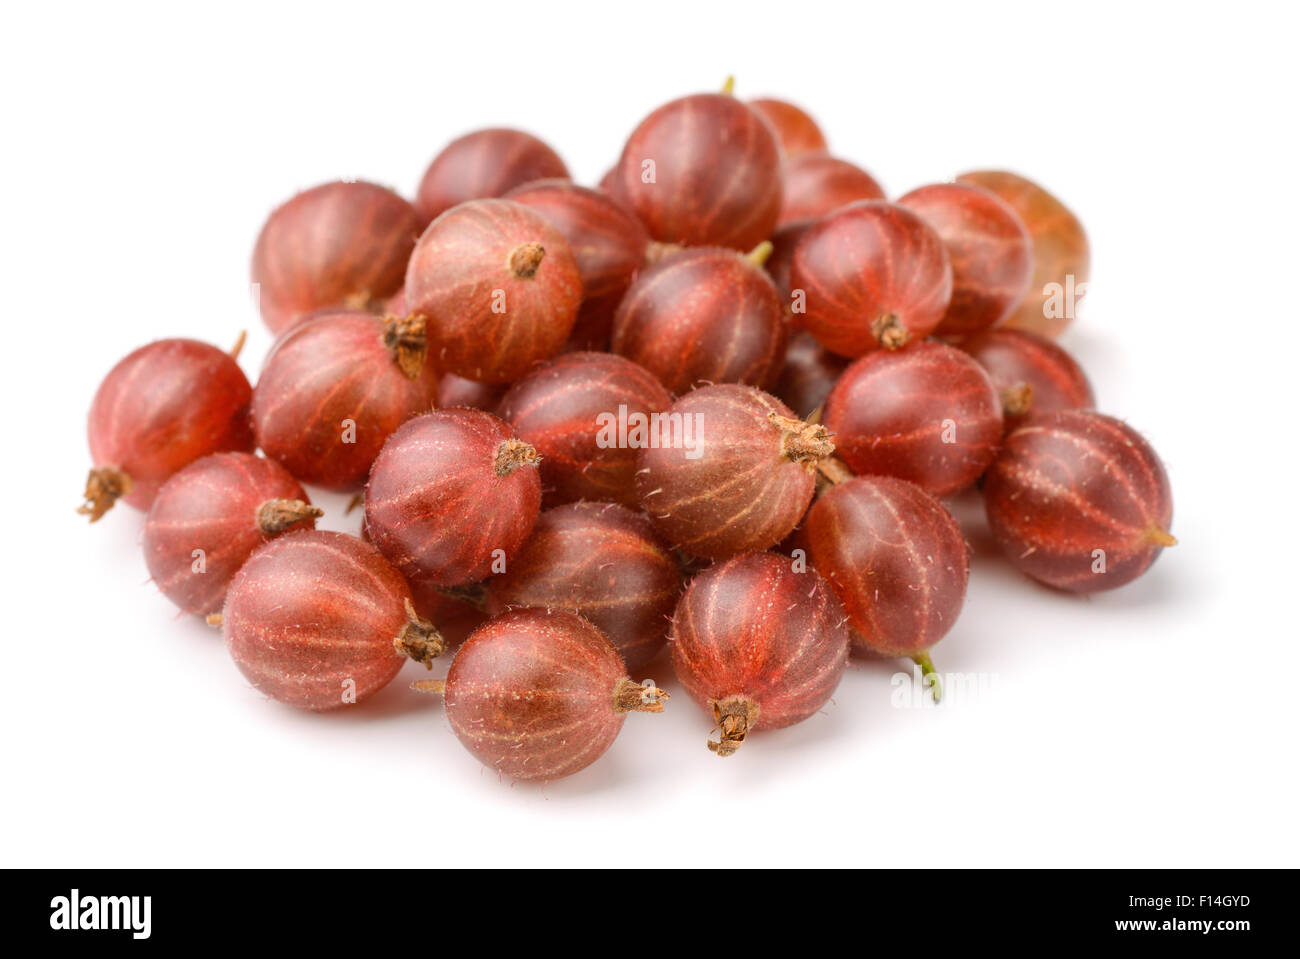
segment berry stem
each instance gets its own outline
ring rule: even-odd
[[[510,475],[518,469],[527,466],[535,467],[541,462],[541,457],[533,446],[519,439],[510,439],[501,443],[497,450],[495,461],[495,471],[498,476],[503,477]]]
[[[272,536],[282,532],[294,525],[307,519],[323,516],[323,510],[301,500],[293,499],[273,499],[263,502],[259,508],[257,523],[259,529],[264,535]]]
[[[117,499],[130,493],[134,483],[126,472],[110,467],[90,469],[83,495],[85,502],[77,510],[78,515],[88,515],[91,523],[97,522],[106,512],[112,508]]]
[[[206,625],[219,628],[224,625],[224,614],[220,612],[208,614],[205,618]]]
[[[412,380],[418,379],[424,370],[427,353],[426,318],[420,314],[412,314],[404,317],[390,315],[385,317],[382,341],[405,376]]]
[[[446,680],[420,680],[411,683],[410,688],[415,691],[440,695],[445,695]]]
[[[664,711],[664,701],[670,698],[668,693],[652,685],[641,685],[625,677],[616,686],[614,692],[615,711],[619,713],[635,711],[660,713]]]
[[[1009,416],[1021,416],[1028,413],[1032,405],[1033,391],[1032,385],[1026,382],[1019,382],[1001,391],[1001,399],[1004,415]]]
[[[896,314],[890,313],[878,317],[872,322],[871,331],[874,338],[886,349],[893,350],[901,348],[909,341],[910,333]]]
[[[923,680],[928,680],[933,697],[933,701],[937,704],[940,702],[942,693],[939,676],[928,653],[923,651],[908,657],[921,668]]]
[[[782,436],[782,451],[784,456],[793,462],[805,464],[810,470],[815,470],[820,462],[833,454],[835,448],[828,432],[824,426],[770,412],[767,419],[779,430]]]
[[[235,343],[229,353],[232,359],[237,361],[245,345],[247,338],[247,330],[241,330]]]
[[[854,475],[846,464],[836,456],[830,456],[817,463],[818,472],[832,485],[837,485],[854,477]]]
[[[722,757],[733,755],[743,744],[749,731],[757,721],[759,709],[758,704],[745,695],[736,695],[720,700],[710,701],[719,733],[719,739],[716,743],[710,739],[707,744],[709,749]]]
[[[752,249],[749,253],[745,255],[745,259],[756,267],[762,268],[770,257],[774,249],[773,243],[765,239]]]
[[[532,278],[536,274],[545,254],[543,245],[535,241],[522,244],[514,249],[509,256],[509,267],[516,278],[523,279]]]
[[[725,79],[721,91],[722,94],[726,96],[734,96],[735,84],[735,79],[734,75],[728,75]]]
[[[405,602],[405,609],[408,619],[398,636],[394,640],[394,647],[397,652],[425,665],[427,669],[432,669],[432,660],[442,654],[446,647],[444,639],[432,623],[418,616],[409,597]]]
[[[1148,531],[1147,536],[1150,542],[1160,547],[1166,548],[1178,545],[1178,540],[1165,530],[1158,526],[1154,526]]]

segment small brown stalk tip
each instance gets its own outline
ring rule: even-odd
[[[1029,412],[1032,404],[1033,394],[1032,385],[1026,382],[1020,382],[1001,391],[1001,399],[1004,415],[1009,416],[1022,416]]]
[[[542,244],[535,242],[528,242],[516,247],[511,253],[509,259],[509,268],[516,277],[522,279],[532,278],[536,274],[545,254],[545,250]]]
[[[488,591],[486,586],[482,583],[473,583],[465,585],[455,586],[437,587],[436,591],[440,594],[467,604],[481,611],[486,611]]]
[[[749,732],[757,721],[759,709],[757,703],[748,697],[741,695],[710,702],[719,734],[719,741],[709,740],[707,744],[709,749],[721,757],[731,756],[742,746]]]
[[[446,647],[445,641],[434,625],[417,614],[411,600],[406,599],[405,608],[408,620],[394,641],[394,647],[397,652],[423,664],[428,669],[432,669],[432,660],[443,654]]]
[[[90,470],[83,495],[84,502],[77,510],[78,515],[87,515],[91,523],[97,522],[106,512],[112,508],[117,499],[130,493],[133,487],[133,482],[127,473],[111,467],[103,467]]]
[[[420,680],[411,683],[410,688],[414,691],[439,695],[445,695],[446,684],[446,680]]]
[[[349,515],[357,509],[364,506],[365,500],[364,494],[359,493],[353,495],[350,499],[344,510],[344,515]]]
[[[872,336],[885,348],[892,350],[898,349],[906,345],[910,337],[909,331],[902,325],[898,316],[892,313],[883,315],[874,320],[871,327]]]
[[[541,462],[541,456],[533,446],[519,439],[511,439],[503,442],[498,448],[495,461],[495,471],[498,476],[506,477],[520,468],[528,466],[536,467]]]
[[[271,536],[283,532],[296,524],[308,519],[317,518],[323,515],[323,510],[304,501],[295,499],[272,499],[261,504],[258,513],[257,526],[264,535]]]
[[[210,614],[205,617],[206,624],[213,627],[222,627],[224,624],[224,614],[219,612]]]
[[[1153,526],[1148,532],[1148,540],[1159,547],[1166,548],[1178,545],[1178,540],[1165,530],[1157,526]]]
[[[615,688],[615,710],[620,713],[632,711],[659,713],[664,712],[664,701],[670,698],[669,694],[653,685],[638,684],[629,678],[623,678]]]
[[[403,373],[411,380],[418,379],[424,370],[427,354],[426,318],[420,313],[404,316],[388,315],[384,317],[384,329],[382,340]]]
[[[834,453],[835,447],[828,431],[824,426],[770,412],[768,416],[768,421],[779,430],[782,436],[782,450],[785,457],[793,462],[805,464],[810,470],[816,469],[819,462]]]
[[[756,267],[761,268],[766,264],[774,249],[773,243],[765,239],[745,255],[745,259]]]

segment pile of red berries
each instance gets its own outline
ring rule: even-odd
[[[1042,187],[1009,172],[973,172],[890,200],[869,173],[832,155],[812,118],[782,100],[739,101],[729,90],[667,102],[641,122],[597,190],[573,184],[555,151],[527,133],[492,128],[457,139],[432,161],[414,202],[366,182],[333,182],[301,193],[269,215],[251,265],[264,320],[278,336],[253,387],[230,354],[190,339],[159,340],[134,352],[107,374],[89,413],[92,468],[82,509],[95,521],[119,498],[148,513],[142,542],[153,581],[181,609],[220,624],[234,662],[256,689],[290,705],[317,711],[359,702],[395,678],[406,658],[425,663],[457,646],[446,680],[414,684],[443,693],[452,730],[481,761],[516,779],[551,779],[579,771],[609,748],[628,711],[661,712],[667,693],[631,679],[668,646],[677,680],[713,717],[718,755],[735,753],[751,731],[799,723],[826,704],[853,654],[910,658],[934,675],[928,652],[957,622],[968,582],[968,544],[942,499],[978,485],[993,535],[1015,567],[1048,586],[1085,594],[1131,582],[1170,544],[1171,492],[1161,461],[1137,431],[1097,411],[1085,373],[1055,342],[1088,275],[1089,246],[1079,221]],[[361,537],[321,531],[303,485],[365,492]]]

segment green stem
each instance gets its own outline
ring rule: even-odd
[[[927,679],[933,695],[933,699],[936,704],[940,702],[942,694],[939,676],[928,653],[924,651],[909,657],[912,661],[921,667],[923,674],[923,679]]]

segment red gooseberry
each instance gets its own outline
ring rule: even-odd
[[[790,283],[795,295],[802,294],[804,303],[793,303],[794,324],[808,330],[824,347],[851,359],[880,348],[894,349],[931,334],[945,315],[952,294],[952,269],[941,238],[920,217],[905,208],[882,201],[861,201],[851,204],[812,224],[798,241],[792,258]]]
[[[255,445],[248,412],[253,388],[232,356],[211,345],[188,339],[165,339],[140,347],[115,365],[98,387],[88,415],[88,439],[93,464],[79,512],[95,523],[119,498],[139,509],[148,509],[161,485],[179,469],[212,452],[251,451]]]
[[[393,680],[408,656],[427,665],[444,650],[438,631],[415,614],[408,585],[371,545],[346,534],[316,530],[301,530],[274,538],[253,553],[231,582],[221,619],[227,648],[238,668],[256,689],[282,703],[309,710],[328,710],[361,701]]]
[[[504,384],[492,384],[482,383],[449,373],[439,379],[435,406],[439,408],[456,407],[465,407],[495,412],[508,387]]]
[[[666,642],[668,623],[681,591],[681,574],[677,560],[658,539],[646,518],[617,504],[584,502],[568,504],[543,512],[525,544],[510,561],[505,573],[488,580],[487,611],[494,615],[509,607],[535,606],[569,609],[592,621],[617,648],[630,672],[641,669],[654,658]]]
[[[582,499],[617,502],[636,507],[639,503],[635,485],[637,449],[625,441],[628,430],[648,422],[652,416],[665,410],[673,402],[666,389],[649,372],[625,358],[605,353],[582,352],[565,354],[515,383],[502,398],[498,411],[522,439],[534,446],[542,458],[540,470],[545,502],[551,505]]]
[[[252,416],[259,446],[300,480],[333,489],[347,489],[361,485],[385,440],[403,421],[432,407],[438,386],[437,374],[425,360],[426,345],[423,316],[380,318],[369,312],[324,312],[301,321],[277,340],[266,360],[253,395]]]
[[[885,476],[851,477],[825,491],[811,508],[794,542],[806,551],[809,562],[828,580],[848,616],[854,651],[869,655],[913,658],[930,678],[935,672],[926,651],[948,633],[963,607],[969,568],[968,549],[956,520],[939,501],[908,481]]]
[[[774,131],[782,151],[786,157],[794,157],[803,154],[824,152],[827,148],[826,139],[814,119],[803,109],[786,101],[770,98],[759,98],[749,101],[748,105],[766,120]]]
[[[951,302],[935,333],[942,335],[961,335],[985,330],[1005,320],[1024,298],[1032,276],[1033,256],[1029,234],[1013,209],[993,193],[976,187],[951,182],[922,187],[899,198],[898,203],[921,216],[942,238],[952,266],[953,282]]]
[[[652,428],[639,456],[637,482],[642,504],[655,528],[670,544],[702,559],[722,559],[746,551],[766,549],[781,541],[796,527],[813,498],[817,465],[835,450],[824,428],[799,421],[781,401],[751,386],[719,385],[696,389],[677,400]]]
[[[625,145],[610,186],[614,198],[626,205],[640,218],[654,240],[686,245],[719,246],[746,251],[768,238],[776,224],[781,202],[780,149],[769,124],[742,102],[727,94],[697,94],[669,102],[655,110],[636,128]]]
[[[1033,276],[1026,296],[1006,323],[1007,327],[1027,330],[1051,338],[1058,338],[1076,314],[1077,301],[1086,292],[1090,263],[1089,243],[1083,226],[1074,214],[1052,194],[1028,179],[1006,171],[975,171],[957,177],[957,181],[991,191],[1007,203],[1017,214],[1028,231],[1033,247]]]
[[[163,594],[184,612],[205,616],[220,611],[230,581],[254,549],[280,533],[314,526],[322,511],[311,505],[301,485],[279,463],[243,452],[206,455],[176,473],[160,488],[144,524],[143,549],[150,576]]]
[[[459,586],[482,581],[519,548],[531,530],[539,512],[541,493],[536,449],[516,437],[509,425],[490,413],[456,407],[415,417],[396,430],[375,460],[365,494],[365,527],[370,540],[410,581],[435,586]]]
[[[577,185],[568,180],[552,179],[526,184],[509,192],[505,198],[536,210],[564,236],[577,262],[582,284],[582,302],[569,341],[576,349],[607,349],[614,312],[639,269],[645,264],[650,237],[638,218],[604,193]]]
[[[786,352],[784,366],[772,392],[792,409],[798,416],[807,418],[821,407],[838,379],[850,362],[826,350],[807,333],[799,332],[791,337]]]
[[[643,271],[629,289],[615,315],[611,350],[647,368],[672,392],[680,395],[700,383],[743,383],[762,387],[770,384],[780,370],[787,337],[783,303],[772,281],[760,266],[772,247],[765,242],[748,256],[717,247],[690,248],[668,255]]]
[[[982,486],[986,510],[993,536],[1013,565],[1034,579],[1065,591],[1086,593],[1115,588],[1134,580],[1149,568],[1163,548],[1177,544],[1169,532],[1172,516],[1172,499],[1168,477],[1158,456],[1144,438],[1125,423],[1095,411],[1063,410],[1033,416],[1007,434],[1001,452],[988,470]]]
[[[987,373],[968,355],[945,344],[931,341],[916,343],[901,350],[872,353],[849,365],[828,396],[822,419],[834,440],[838,454],[855,473],[883,474],[909,480],[936,496],[949,496],[975,483],[995,456],[1003,431],[1001,400]]]
[[[579,772],[604,754],[617,736],[629,711],[662,712],[668,693],[632,682],[615,648],[595,626],[570,610],[526,608],[507,611],[474,632],[455,655],[445,682],[418,685],[444,691],[447,717],[457,738],[483,764],[514,780],[551,781]]]
[[[540,213],[513,201],[488,199],[466,202],[441,215],[422,236],[409,262],[405,291],[408,309],[427,318],[432,359],[438,369],[485,383],[513,382],[538,362],[556,354],[566,341],[574,323],[583,291],[578,266],[564,237]]]
[[[850,203],[861,200],[883,200],[887,196],[879,184],[870,174],[850,162],[823,154],[805,154],[786,160],[782,168],[783,180],[783,200],[778,226],[805,219],[818,219]]]
[[[1064,409],[1095,407],[1094,393],[1086,374],[1070,354],[1052,341],[1033,333],[1014,329],[995,329],[958,341],[957,346],[972,356],[987,372],[1001,395],[1007,428],[1015,428],[1029,413],[1044,413]]]
[[[406,265],[423,225],[417,213],[407,201],[387,188],[360,181],[327,183],[301,193],[271,213],[259,236],[252,259],[252,281],[257,284],[258,304],[264,320],[273,333],[282,332],[302,316],[322,309],[345,308],[365,309],[393,294],[403,283]]]
[[[673,615],[670,644],[674,672],[690,696],[711,713],[719,731],[719,742],[709,741],[709,748],[724,758],[736,752],[752,730],[783,728],[807,719],[826,705],[841,679],[848,660],[849,638],[841,605],[820,575],[811,569],[795,573],[791,559],[771,553],[745,553],[704,570],[692,580]]]
[[[515,129],[491,128],[472,132],[451,142],[434,159],[423,176],[417,192],[416,206],[427,222],[460,203],[473,199],[499,197],[519,185],[544,178],[566,178],[570,175],[564,163],[551,147],[533,135]]]
[[[799,240],[815,220],[799,220],[784,224],[777,228],[771,238],[772,251],[764,263],[764,267],[776,286],[783,303],[788,311],[792,304],[791,273],[795,248]]]

